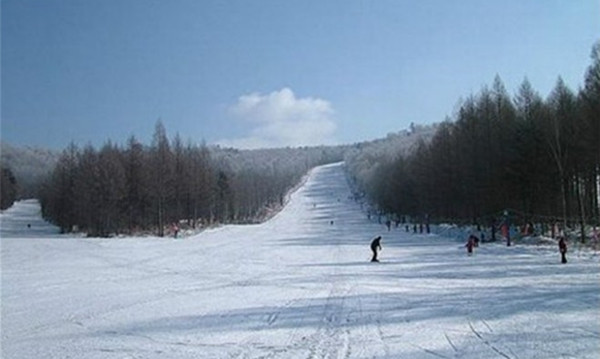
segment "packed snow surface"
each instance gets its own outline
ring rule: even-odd
[[[58,235],[56,229],[41,220],[36,201],[21,202],[2,214],[1,240],[2,280],[2,358],[529,358],[600,358],[600,261],[592,252],[570,251],[568,264],[561,264],[556,246],[532,246],[483,243],[469,258],[462,242],[443,236],[414,234],[369,221],[357,202],[352,201],[341,164],[316,168],[281,212],[265,224],[248,226],[225,226],[183,239],[163,238],[123,238],[99,239]],[[383,235],[381,263],[370,263],[369,242],[377,235]]]

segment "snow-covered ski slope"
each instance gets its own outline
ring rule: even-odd
[[[600,270],[598,258],[588,253],[569,253],[569,264],[561,265],[555,247],[484,244],[469,258],[461,242],[434,235],[415,235],[370,222],[350,196],[341,165],[329,165],[313,170],[305,185],[293,194],[288,205],[268,223],[250,226],[226,226],[185,239],[149,238],[91,239],[54,235],[56,230],[40,221],[36,202],[22,202],[2,214],[2,358],[486,358],[600,358]],[[376,235],[383,235],[381,263],[370,263],[369,241]]]

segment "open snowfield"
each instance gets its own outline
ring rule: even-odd
[[[590,252],[569,252],[569,263],[561,266],[557,247],[484,244],[469,258],[462,242],[439,235],[415,235],[396,228],[389,233],[384,226],[368,220],[358,204],[351,200],[341,165],[330,165],[313,170],[305,185],[293,194],[288,205],[268,223],[249,226],[226,226],[183,239],[163,238],[93,239],[59,235],[39,218],[37,202],[23,201],[1,215],[1,311],[2,358],[438,358],[600,358],[600,260]],[[381,263],[370,263],[369,241],[376,235],[383,235]]]

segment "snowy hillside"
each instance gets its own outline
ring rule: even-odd
[[[569,263],[561,266],[555,246],[506,247],[500,244],[484,244],[469,258],[461,242],[444,237],[411,234],[370,222],[352,200],[340,164],[314,169],[305,185],[293,194],[288,206],[266,224],[247,226],[226,226],[184,239],[162,238],[91,239],[56,235],[56,229],[40,221],[36,202],[21,202],[1,215],[2,305],[2,358],[437,358],[597,358],[600,354],[600,271],[599,258],[583,252],[569,253]],[[370,263],[369,241],[377,235],[383,235],[381,263]]]

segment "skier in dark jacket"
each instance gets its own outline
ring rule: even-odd
[[[381,236],[377,236],[371,243],[371,246],[370,246],[373,253],[373,258],[372,256],[371,262],[379,262],[378,257],[377,259],[378,251],[382,249],[380,242],[381,240]]]
[[[466,244],[465,245],[466,249],[467,247],[467,252],[470,257],[473,253],[473,249],[475,246],[475,238],[477,238],[473,235],[470,235]]]
[[[560,254],[561,252],[561,263],[567,263],[566,255],[567,249],[567,245],[565,240],[564,237],[561,237],[558,243]]]

